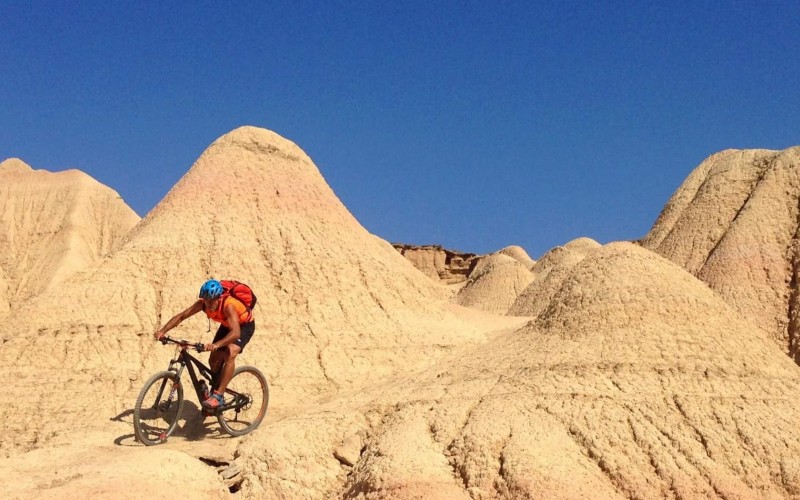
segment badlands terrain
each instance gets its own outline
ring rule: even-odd
[[[268,130],[243,126],[215,140],[151,213],[141,220],[114,191],[78,171],[46,172],[13,158],[0,163],[0,318],[4,323],[0,363],[9,375],[0,416],[0,474],[3,498],[138,498],[179,494],[194,498],[800,498],[800,366],[800,296],[800,150],[727,150],[711,156],[691,173],[668,202],[650,232],[638,241],[601,243],[580,237],[534,258],[513,244],[490,255],[465,254],[436,247],[394,246],[365,230],[335,195],[310,158],[297,145]],[[176,433],[160,446],[144,447],[133,438],[133,403],[150,374],[165,368],[174,350],[151,340],[154,329],[195,300],[199,286],[208,277],[240,279],[257,292],[256,333],[238,363],[259,366],[270,382],[270,410],[258,430],[242,438],[227,437],[212,418],[204,421],[191,395]],[[210,339],[207,322],[198,316],[181,324],[174,335],[194,340]]]

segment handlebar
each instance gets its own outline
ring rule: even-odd
[[[205,349],[205,345],[202,343],[195,343],[187,340],[181,339],[174,339],[168,336],[165,336],[160,339],[161,343],[165,345],[169,343],[173,343],[178,345],[182,347],[186,347],[193,348],[198,352],[203,352]]]

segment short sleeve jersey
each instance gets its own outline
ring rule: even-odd
[[[212,320],[222,324],[226,327],[230,327],[229,323],[226,318],[223,309],[226,304],[232,304],[238,315],[240,324],[251,322],[253,319],[252,311],[248,311],[245,305],[237,299],[233,297],[223,297],[216,309],[212,311],[204,310],[207,316]]]

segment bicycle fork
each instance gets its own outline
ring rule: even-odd
[[[176,380],[172,382],[167,398],[164,402],[170,405],[175,399],[180,383],[180,379],[184,366],[179,360],[172,360],[167,371],[173,371],[176,375]],[[157,395],[154,406],[157,410],[162,402],[164,391],[169,380],[165,378],[162,383],[162,385]],[[176,369],[174,367],[175,363],[181,365],[180,368]]]

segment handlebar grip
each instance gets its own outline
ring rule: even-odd
[[[201,343],[196,343],[194,346],[198,353],[199,352],[203,352],[205,349],[205,345]]]

